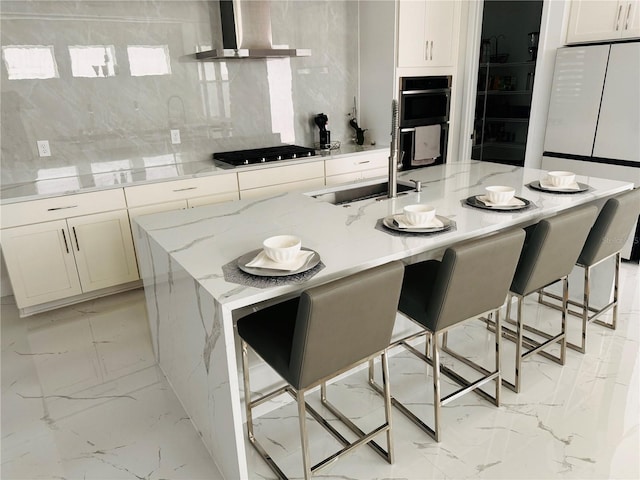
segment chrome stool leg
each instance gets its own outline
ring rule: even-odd
[[[306,424],[306,405],[303,392],[299,391],[297,394],[297,399],[299,423],[303,464],[305,480],[310,480],[312,475],[312,467],[309,452],[309,448]]]
[[[438,347],[437,335],[434,332],[432,342],[432,355],[433,385],[434,391],[433,395],[434,401],[434,423],[433,436],[436,442],[439,442],[440,434],[441,393],[440,382],[440,363]]]

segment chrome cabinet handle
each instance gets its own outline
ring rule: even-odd
[[[425,41],[425,54],[424,56],[425,60],[428,60],[429,58],[429,40]]]
[[[632,4],[630,1],[628,4],[625,22],[625,28],[623,29],[628,30],[629,28],[630,14],[631,12]]]
[[[68,253],[69,255],[69,248],[67,242],[65,231],[66,230],[62,229],[61,230],[63,237],[65,247],[67,255]]]
[[[77,251],[79,251],[79,246],[78,239],[75,227],[72,227],[73,232],[75,240]]]
[[[67,206],[48,208],[47,211],[55,211],[65,209],[77,208],[77,205],[69,205],[71,206]]]
[[[616,20],[616,25],[615,30],[618,31],[620,26],[620,20],[622,9],[622,4],[620,4],[618,10],[618,12]]]
[[[429,60],[433,60],[433,40],[429,43],[431,43],[430,56]]]
[[[360,161],[356,163],[358,164],[366,164],[371,162],[368,160],[363,160],[365,161]]]
[[[171,190],[174,192],[179,192],[183,191],[194,190],[198,188],[199,187],[186,187],[184,188]]]

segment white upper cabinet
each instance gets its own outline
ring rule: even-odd
[[[449,67],[454,65],[459,31],[460,9],[460,2],[441,0],[400,0],[399,9],[398,54],[398,67]]]
[[[567,37],[567,44],[634,38],[640,37],[640,0],[572,0]]]

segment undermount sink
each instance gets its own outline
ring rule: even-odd
[[[369,184],[345,187],[341,189],[311,194],[312,197],[322,201],[336,205],[342,205],[357,201],[379,197],[382,199],[386,197],[388,192],[388,182]],[[396,188],[398,193],[415,190],[414,184],[407,184],[399,181]]]

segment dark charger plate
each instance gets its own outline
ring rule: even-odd
[[[512,206],[507,205],[503,206],[488,206],[476,197],[479,195],[474,195],[465,199],[465,203],[471,206],[487,210],[496,211],[516,211],[525,209],[529,207],[531,203],[530,201],[524,198],[520,197],[514,197],[520,200],[525,204],[518,207],[518,205]]]
[[[320,263],[320,255],[316,252],[308,248],[302,247],[301,250],[306,251],[313,251],[313,253],[301,268],[291,271],[265,268],[251,267],[246,265],[251,262],[262,249],[258,249],[247,253],[237,259],[237,264],[240,270],[255,276],[274,277],[278,277],[294,275],[310,270]]]
[[[542,186],[539,179],[528,184],[529,187],[535,190],[541,191],[546,193],[569,194],[582,193],[589,190],[589,185],[578,182],[579,190],[573,189],[551,188],[546,188]]]

